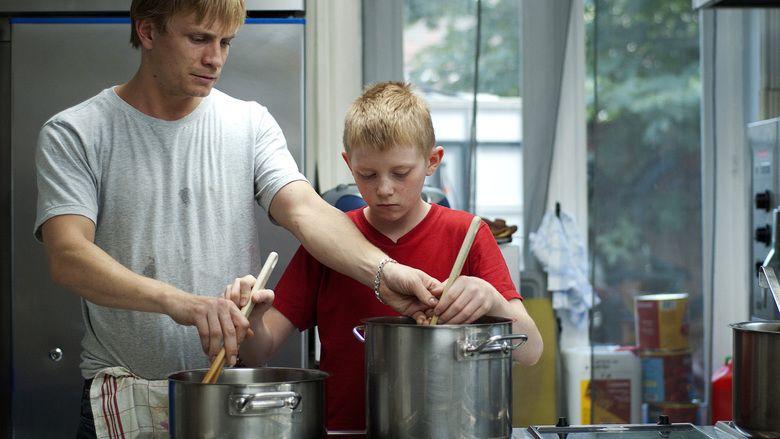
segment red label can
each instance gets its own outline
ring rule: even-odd
[[[637,343],[640,350],[683,350],[689,348],[689,336],[688,297],[687,293],[679,293],[675,294],[656,294],[636,296],[634,300],[635,304],[635,326],[637,337]]]
[[[644,402],[689,402],[693,399],[692,388],[692,361],[690,351],[640,351],[642,383],[642,397]]]

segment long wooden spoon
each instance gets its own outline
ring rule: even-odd
[[[445,284],[440,300],[441,300],[448,291],[454,281],[460,274],[477,232],[481,220],[479,216],[474,216],[471,222],[463,242],[451,271],[450,275]],[[437,325],[439,317],[438,315],[434,315],[431,320],[430,325]]]
[[[275,252],[271,252],[265,262],[251,291],[252,295],[261,289],[264,288],[278,260],[278,254]],[[224,366],[225,360],[225,348],[223,346],[218,353],[207,372],[202,379],[202,383],[211,384],[215,383],[218,379]],[[242,309],[243,315],[248,318],[252,311],[255,305],[250,296],[250,300]]]

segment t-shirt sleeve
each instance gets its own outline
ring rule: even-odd
[[[513,282],[504,258],[495,240],[486,223],[481,222],[469,255],[470,275],[481,278],[488,282],[496,288],[500,294],[508,300],[517,298],[522,299]]]
[[[84,144],[83,134],[77,132],[67,124],[50,121],[43,126],[39,135],[35,162],[37,174],[37,186],[38,190],[37,209],[34,231],[35,238],[42,242],[41,227],[51,217],[66,214],[76,214],[84,216],[96,224],[98,213],[98,177],[90,165],[90,158]]]
[[[314,327],[316,323],[316,316],[318,293],[324,268],[322,264],[309,254],[304,247],[300,246],[285,270],[274,291],[275,295],[273,306],[301,331]]]
[[[306,177],[300,172],[297,164],[287,148],[287,143],[282,131],[277,122],[265,107],[252,103],[255,110],[259,112],[257,122],[255,142],[255,196],[262,208],[269,212],[270,205],[273,198],[280,189],[291,182],[299,180],[307,181]]]

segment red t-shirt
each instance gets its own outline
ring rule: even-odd
[[[320,368],[331,375],[325,382],[327,414],[326,426],[330,430],[365,430],[365,406],[364,346],[352,333],[353,328],[361,324],[361,319],[382,316],[399,315],[393,309],[379,302],[370,288],[319,263],[304,248],[300,246],[274,290],[275,296],[274,306],[301,331],[317,326],[321,343]],[[394,243],[368,223],[361,208],[347,213],[364,236],[373,244],[400,263],[419,269],[444,282],[450,273],[472,218],[471,214],[434,204],[424,219],[413,229]],[[504,259],[487,225],[482,221],[461,274],[482,278],[494,286],[506,299],[521,298],[512,282]]]

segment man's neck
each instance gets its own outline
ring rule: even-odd
[[[170,121],[178,120],[186,116],[196,109],[203,98],[186,96],[172,96],[167,94],[151,81],[144,78],[139,72],[129,81],[116,87],[115,91],[119,97],[138,110],[147,115],[155,118]]]

